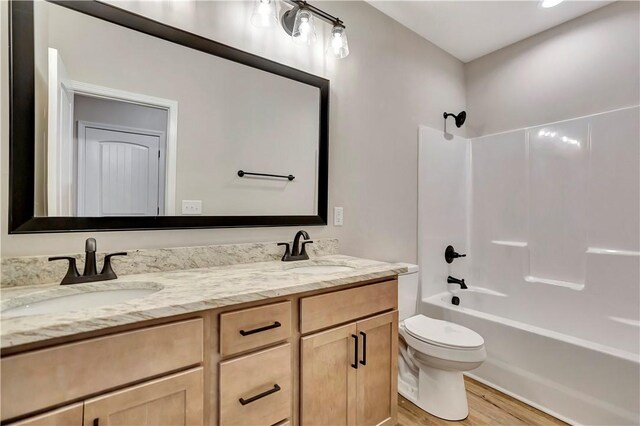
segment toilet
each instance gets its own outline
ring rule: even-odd
[[[468,405],[462,373],[479,367],[487,356],[482,336],[470,329],[454,323],[431,318],[416,313],[418,297],[418,265],[406,265],[410,271],[398,277],[399,317],[399,332],[400,338],[398,364],[398,390],[401,395],[422,409],[433,415],[446,420],[462,420],[468,416]]]

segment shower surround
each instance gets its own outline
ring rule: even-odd
[[[424,126],[420,131],[419,154],[419,260],[421,267],[422,313],[457,322],[478,331],[485,339],[489,359],[471,375],[574,424],[631,424],[640,422],[640,228],[640,107],[633,107],[585,117],[466,140]],[[469,257],[446,264],[444,250],[449,243]],[[469,291],[447,286],[447,275],[465,278]],[[454,294],[460,297],[459,307],[450,303]]]

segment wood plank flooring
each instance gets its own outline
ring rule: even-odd
[[[545,413],[472,379],[465,377],[465,382],[469,406],[469,415],[465,420],[458,422],[450,422],[431,415],[423,411],[400,395],[398,399],[398,425],[403,426],[426,425],[426,426],[437,425],[449,426],[456,425],[494,425],[499,426],[534,425],[545,426],[567,424]]]

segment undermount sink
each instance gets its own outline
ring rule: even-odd
[[[287,269],[287,272],[295,273],[300,274],[329,274],[350,271],[354,269],[353,267],[341,265],[301,265]]]
[[[135,299],[143,298],[159,291],[162,287],[154,287],[150,288],[127,288],[105,289],[95,289],[71,294],[61,295],[59,291],[67,289],[58,289],[43,293],[38,295],[38,300],[25,301],[25,303],[3,309],[1,313],[2,317],[9,318],[28,316],[42,314],[58,313],[83,309],[92,308],[126,302]]]

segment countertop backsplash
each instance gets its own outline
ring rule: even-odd
[[[272,242],[234,244],[138,250],[128,251],[128,256],[114,257],[112,261],[114,270],[118,276],[156,272],[183,270],[277,260],[282,257],[284,249]],[[68,263],[64,261],[48,262],[50,256],[2,257],[0,286],[7,287],[53,283],[61,281],[67,271]],[[333,255],[338,254],[338,239],[314,239],[314,243],[306,246],[310,257]],[[78,261],[78,269],[81,274],[84,266],[84,253],[63,254],[76,257]],[[105,253],[98,253],[98,272],[102,267],[102,261]]]

